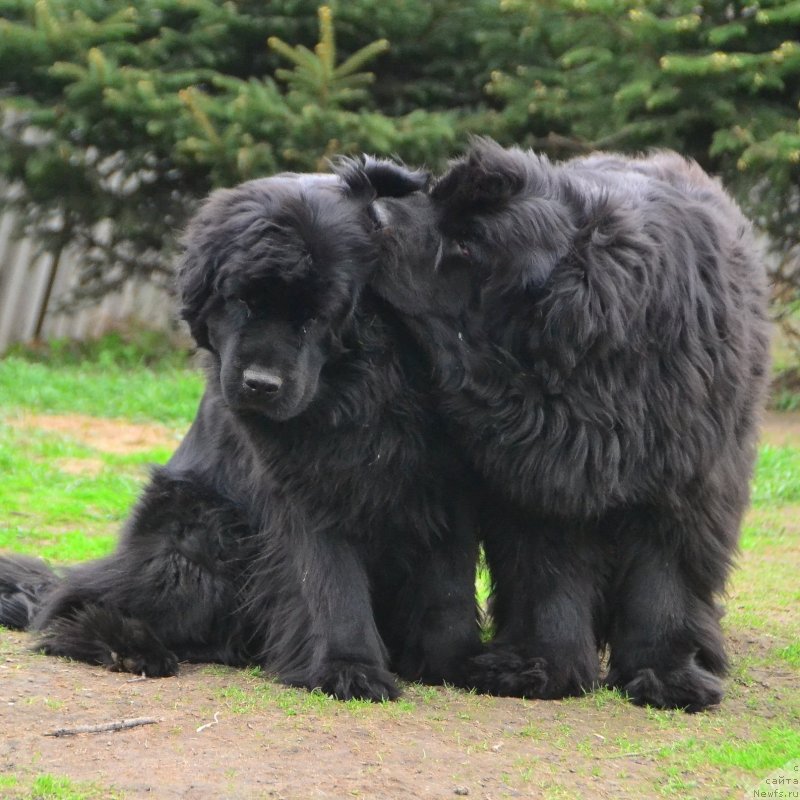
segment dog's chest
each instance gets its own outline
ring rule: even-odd
[[[431,482],[438,480],[428,445],[430,438],[430,422],[423,419],[410,419],[401,415],[390,415],[358,426],[344,425],[317,430],[309,429],[304,435],[284,441],[270,452],[270,469],[286,495],[307,502],[310,497],[319,510],[346,524],[362,526],[380,520],[395,519],[411,512],[421,501],[421,486],[430,486]]]

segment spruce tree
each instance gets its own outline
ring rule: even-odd
[[[132,7],[118,0],[0,0],[0,70],[7,81],[0,99],[0,171],[13,186],[3,204],[20,206],[28,233],[56,252],[68,242],[81,250],[83,270],[78,295],[92,297],[117,287],[134,274],[169,284],[174,239],[198,200],[213,188],[282,170],[323,170],[334,154],[365,151],[383,155],[398,154],[411,162],[441,164],[456,146],[455,115],[421,109],[399,115],[383,114],[370,96],[374,78],[366,69],[387,50],[388,42],[368,40],[337,53],[331,9],[283,0],[264,6],[262,2],[218,3],[207,0],[146,0]]]

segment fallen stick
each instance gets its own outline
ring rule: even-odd
[[[659,751],[655,749],[636,752],[626,752],[607,755],[602,755],[595,757],[599,760],[608,760],[624,758],[632,758],[636,757],[649,758],[656,755]]]
[[[200,726],[196,730],[197,733],[201,732],[206,729],[219,723],[219,719],[218,718],[219,712],[214,712],[214,718],[213,722],[209,722]]]
[[[87,733],[97,733],[122,730],[144,725],[155,724],[159,722],[158,718],[144,717],[92,725],[84,725],[71,728],[61,728],[43,735],[48,736],[61,737]]]

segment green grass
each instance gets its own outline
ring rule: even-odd
[[[741,549],[745,551],[770,546],[786,544],[790,543],[800,530],[800,520],[795,515],[795,508],[790,506],[771,509],[762,507],[751,510],[744,522],[740,543]]]
[[[153,369],[141,366],[129,368],[112,365],[107,368],[94,364],[55,367],[14,357],[8,357],[0,361],[0,407],[52,413],[77,413],[101,417],[122,418],[137,422],[153,421],[174,425],[187,425],[194,416],[202,390],[203,378],[200,372],[185,368]]]
[[[39,556],[49,561],[67,564],[103,557],[111,552],[117,539],[117,534],[93,534],[77,529],[49,532],[26,528],[0,527],[0,549],[22,554]]]
[[[388,711],[390,716],[407,713],[414,709],[415,705],[408,695],[395,702],[375,703],[363,700],[338,701],[319,690],[309,691],[279,685],[272,682],[258,668],[232,671],[234,682],[216,691],[215,696],[231,714],[248,714],[271,708],[279,708],[287,717],[300,716],[322,716],[378,714]],[[221,674],[215,666],[205,668],[212,674]],[[417,694],[412,686],[409,695]]]
[[[192,358],[184,343],[177,341],[176,337],[160,332],[142,328],[109,333],[97,339],[82,341],[66,338],[58,338],[31,344],[14,344],[7,351],[6,356],[16,356],[29,362],[40,363],[53,367],[94,365],[104,368],[118,367],[135,368],[144,366],[159,369],[188,367]]]
[[[800,411],[800,393],[795,390],[780,389],[773,392],[770,398],[770,406],[773,410],[781,412],[793,412]]]
[[[186,428],[195,414],[203,383],[202,374],[185,366],[186,356],[146,367],[135,348],[126,349],[112,338],[110,343],[96,345],[88,360],[78,361],[67,358],[67,364],[53,365],[60,348],[37,354],[38,360],[14,356],[0,360],[0,512],[0,548],[35,555],[67,563],[103,556],[112,549],[121,521],[127,517],[152,464],[165,463],[180,438],[150,449],[126,454],[109,453],[90,447],[66,433],[47,432],[12,424],[22,412],[73,413],[125,419],[134,422],[162,422],[179,431]]]
[[[800,642],[796,642],[784,648],[778,649],[775,654],[777,657],[796,669],[800,670]],[[798,749],[798,755],[800,758],[800,749]]]
[[[161,448],[128,456],[104,453],[74,442],[68,437],[5,425],[0,411],[0,471],[3,475],[0,488],[0,548],[37,555],[60,562],[73,562],[105,555],[113,545],[116,529],[129,512],[147,474],[146,464],[164,462],[169,456],[169,449]],[[87,464],[88,471],[76,474],[67,465]]]
[[[760,723],[745,736],[728,738],[710,742],[696,737],[691,737],[659,752],[660,758],[676,760],[690,769],[705,765],[727,769],[733,769],[756,775],[764,775],[797,758],[800,753],[800,728],[781,722],[773,725]]]
[[[759,452],[752,492],[752,502],[755,507],[771,506],[800,503],[800,449],[787,446],[762,445]]]
[[[0,431],[0,467],[5,475],[0,485],[0,505],[7,514],[34,517],[41,525],[59,525],[79,520],[108,522],[120,519],[128,509],[144,476],[140,461],[131,466],[117,459],[112,467],[103,463],[97,474],[74,474],[59,468],[59,459],[77,460],[95,458],[104,463],[105,454],[86,447],[76,446],[63,437],[16,429],[9,426]]]
[[[0,796],[9,800],[121,800],[124,796],[122,792],[106,787],[101,787],[94,783],[80,782],[74,782],[65,777],[48,774],[42,774],[34,778],[32,782],[13,775],[6,775],[0,776]]]
[[[797,538],[795,534],[795,545],[764,547],[758,549],[757,554],[749,559],[746,570],[741,569],[734,572],[731,584],[733,594],[726,604],[727,613],[724,621],[727,627],[761,632],[775,636],[784,637],[796,635],[798,615],[797,611],[800,606],[800,584],[798,577]]]

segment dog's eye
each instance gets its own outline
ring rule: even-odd
[[[316,318],[310,318],[304,322],[301,326],[300,330],[302,335],[307,335],[316,323],[317,322]]]
[[[455,238],[451,240],[449,251],[451,255],[461,260],[468,261],[472,259],[472,243],[465,238]]]

